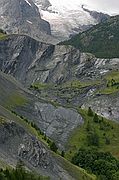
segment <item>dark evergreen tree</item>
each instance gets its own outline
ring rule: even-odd
[[[50,149],[55,152],[57,152],[58,149],[55,143],[53,142],[51,142],[50,145]]]
[[[94,118],[93,116],[93,120],[95,123],[99,123],[99,118],[97,114],[95,112]]]
[[[98,134],[94,131],[95,132],[90,132],[87,136],[87,141],[89,146],[99,146],[99,138]]]
[[[93,116],[93,112],[90,106],[88,109],[88,116]]]
[[[106,137],[105,140],[105,144],[108,145],[110,144],[110,140],[109,137]]]
[[[86,129],[88,132],[92,130],[91,124],[88,120],[87,124]]]
[[[97,175],[99,180],[118,180],[119,178],[119,160],[114,157],[109,153],[105,152],[99,152],[95,149],[85,148],[87,149],[84,148],[80,149],[79,150],[74,156],[72,159],[72,163],[81,167]]]
[[[65,152],[63,150],[61,153],[62,158],[63,157],[65,156]]]

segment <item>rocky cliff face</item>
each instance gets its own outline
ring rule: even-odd
[[[0,53],[1,60],[0,69],[4,72],[12,75],[21,82],[24,86],[29,87],[35,83],[47,83],[49,88],[39,90],[39,92],[34,92],[37,96],[42,97],[48,100],[57,102],[63,106],[67,104],[73,106],[81,106],[85,105],[85,107],[92,105],[92,108],[99,113],[111,119],[118,120],[118,105],[114,109],[111,115],[107,108],[110,108],[113,101],[110,102],[109,98],[113,99],[117,97],[117,95],[114,95],[118,86],[114,87],[114,93],[105,93],[105,91],[109,91],[106,86],[108,82],[112,80],[107,78],[109,77],[116,78],[112,73],[117,73],[116,81],[118,82],[119,58],[111,59],[101,59],[97,58],[93,55],[88,53],[80,53],[80,51],[70,46],[50,45],[38,42],[26,36],[11,36],[6,38],[6,40],[0,41],[1,50]],[[56,128],[55,128],[56,123],[59,129],[55,135],[58,143],[60,144],[61,138],[59,141],[58,138],[59,134],[63,134],[63,137],[65,137],[61,130],[63,126],[64,127],[62,119],[66,116],[67,121],[66,126],[68,122],[70,129],[72,125],[71,120],[67,115],[69,114],[72,119],[75,113],[69,112],[62,108],[55,109],[53,106],[36,102],[33,106],[31,105],[32,112],[37,112],[36,118],[38,122],[37,117],[41,117],[41,122],[44,121],[44,124],[39,122],[43,129],[49,136],[54,137],[54,134],[50,132],[55,132]],[[25,109],[27,113],[23,109],[18,110],[23,113],[29,118],[32,116],[29,113],[30,106]],[[76,82],[81,81],[80,85],[72,85],[72,82]],[[63,85],[69,81],[69,85]],[[98,107],[94,104],[101,104]],[[64,113],[64,116],[57,115]],[[49,85],[52,84],[52,89]],[[52,118],[48,119],[49,115]],[[102,88],[104,91],[100,92]],[[103,97],[104,101],[100,99]],[[45,112],[41,109],[45,109]],[[54,118],[58,116],[60,118]],[[55,123],[55,119],[58,121]],[[117,105],[118,103],[118,98],[117,100]],[[105,113],[103,112],[105,108]],[[46,116],[43,114],[46,113]],[[96,102],[99,101],[99,103]]]
[[[96,19],[98,23],[105,21],[109,18],[109,15],[108,14],[100,13],[102,12],[92,11],[87,9],[83,6],[82,5],[83,10],[89,13],[92,17]]]
[[[44,144],[43,139],[35,129],[22,118],[23,117],[27,118],[28,122],[35,123],[39,129],[54,140],[59,148],[63,150],[64,146],[68,139],[70,134],[75,128],[83,123],[82,117],[78,113],[76,110],[60,107],[56,107],[45,101],[35,96],[29,91],[25,88],[11,76],[0,72],[0,82],[1,86],[0,95],[0,159],[6,164],[14,167],[20,158],[24,162],[28,169],[47,176],[54,180],[58,179],[69,180],[69,179],[73,180],[78,179],[75,177],[80,177],[80,179],[93,179],[80,169],[75,168],[74,166],[58,155],[51,151],[50,151],[46,140]]]
[[[68,71],[72,65],[72,68],[79,63],[80,56],[80,52],[74,48],[73,48],[69,46],[68,47],[62,46],[55,46],[46,44],[39,42],[36,41],[26,36],[10,36],[4,41],[0,41],[1,51],[1,70],[7,73],[11,74],[19,80],[25,85],[29,85],[36,81],[41,82],[56,82],[58,83],[70,78],[72,72]],[[63,74],[64,68],[66,68],[64,73],[66,74]]]
[[[49,23],[45,22],[40,16],[38,9],[32,1],[33,0],[11,0],[10,3],[6,0],[0,2],[1,7],[0,12],[1,13],[0,20],[1,26],[8,32],[18,33],[17,35],[8,35],[1,31],[0,36],[0,160],[9,165],[14,167],[19,159],[23,161],[28,169],[44,175],[49,176],[54,180],[58,179],[67,180],[88,180],[95,179],[95,177],[89,175],[83,170],[72,165],[59,155],[68,150],[71,155],[72,153],[67,145],[72,135],[84,122],[82,113],[80,108],[88,108],[89,106],[98,114],[112,120],[118,121],[119,113],[118,109],[119,105],[119,90],[119,58],[107,59],[96,58],[93,54],[87,53],[81,53],[80,50],[71,46],[47,44],[25,35],[19,35],[19,33],[27,34],[43,41],[48,38],[47,42],[53,40],[51,36]],[[50,2],[40,0],[45,12],[47,9],[49,13],[56,13],[49,10]],[[55,153],[50,150],[50,144],[53,140],[58,148],[58,154]],[[98,14],[95,12],[90,12],[85,9],[85,13],[100,21]],[[75,145],[71,148],[78,149]]]
[[[80,51],[74,47],[62,45],[55,45],[57,46],[45,44],[32,39],[32,38],[25,36],[12,35],[14,36],[7,36],[6,40],[0,41],[1,50],[0,53],[1,60],[0,69],[7,74],[11,74],[20,81],[20,82],[29,87],[32,83],[36,82],[49,83],[55,83],[59,84],[64,82],[78,79],[81,80],[94,80],[99,79],[108,72],[115,69],[115,66],[118,70],[118,59],[100,59],[89,53],[80,53]]]
[[[1,6],[0,13],[0,27],[9,33],[24,34],[28,35],[36,39],[47,42],[49,41],[53,43],[54,42],[55,44],[56,40],[51,37],[51,33],[50,24],[46,21],[41,18],[39,11],[37,7],[33,2],[32,0],[10,0],[12,1],[6,0],[1,0],[0,3],[0,8]]]
[[[0,108],[0,114],[1,116],[1,112],[3,117],[0,117],[0,122],[2,118],[2,124],[0,124],[0,158],[4,158],[4,162],[8,164],[9,165],[15,166],[17,162],[19,159],[23,161],[27,166],[27,168],[31,170],[46,176],[50,176],[50,178],[54,180],[57,179],[69,180],[68,179],[74,180],[75,178],[68,173],[67,170],[64,169],[63,165],[60,161],[60,159],[58,160],[57,156],[53,156],[55,155],[40,141],[34,136],[31,134],[29,134],[28,130],[14,121],[7,119],[6,120],[6,114],[4,114],[5,116],[4,118],[2,111],[1,110]],[[8,112],[6,110],[7,114],[8,116]],[[17,117],[15,117],[16,119],[17,121]],[[12,115],[11,118],[12,120]]]
[[[15,108],[15,110],[18,114],[22,115],[35,122],[40,129],[49,137],[55,141],[58,147],[62,150],[66,149],[65,148],[65,144],[66,144],[69,137],[70,137],[70,133],[72,133],[74,129],[82,124],[83,124],[83,120],[76,110],[60,107],[56,107],[46,102],[46,104],[44,101],[44,103],[37,100],[34,104],[32,100],[29,104],[29,105],[21,107],[22,106]]]
[[[89,100],[83,104],[82,108],[86,108],[90,106],[96,113],[102,116],[108,118],[106,119],[114,120],[118,122],[119,122],[119,110],[118,112],[119,106],[119,94],[118,92],[114,94],[101,94],[103,95],[98,94],[96,97],[96,95],[89,98]]]
[[[34,3],[40,8],[44,10],[48,10],[48,7],[52,6],[51,5],[51,3],[47,0],[33,0]]]
[[[0,82],[2,90],[0,93],[0,104],[6,108],[16,112],[21,116],[25,117],[30,121],[34,122],[46,135],[54,140],[57,144],[60,149],[64,149],[66,143],[69,137],[71,132],[78,126],[80,126],[83,122],[82,117],[78,113],[76,110],[70,109],[63,107],[57,107],[53,105],[46,101],[36,97],[28,91],[26,90],[19,84],[16,81],[12,80],[12,77],[6,76],[3,75],[5,74],[0,74]]]
[[[1,33],[0,36],[0,93],[0,159],[14,167],[19,157],[23,160],[28,168],[49,176],[54,180],[59,179],[68,180],[81,179],[93,179],[90,177],[88,178],[84,171],[79,173],[79,169],[76,170],[74,166],[72,167],[66,161],[49,150],[47,142],[43,143],[43,137],[39,136],[39,132],[35,131],[31,125],[33,123],[46,135],[53,140],[61,151],[65,151],[68,141],[75,130],[85,122],[79,112],[79,108],[88,108],[89,106],[98,114],[112,120],[118,121],[119,111],[118,112],[119,102],[118,94],[119,95],[119,58],[109,59],[105,59],[97,58],[93,55],[89,53],[81,53],[80,50],[71,46],[63,45],[52,45],[37,41],[28,36],[22,35],[6,35]]]

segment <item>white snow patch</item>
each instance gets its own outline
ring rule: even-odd
[[[28,5],[31,6],[31,3],[27,0],[25,0]]]
[[[87,96],[92,96],[96,89],[90,89],[87,94]]]
[[[24,144],[20,144],[20,146],[23,150],[25,147],[25,145]]]
[[[112,65],[118,65],[119,63],[119,58],[114,58],[110,60]]]
[[[106,61],[106,59],[97,59],[95,63],[96,68],[98,68],[105,65]]]
[[[110,70],[103,70],[99,73],[102,74],[104,74],[108,72]]]
[[[25,21],[29,23],[29,24],[33,24],[31,21],[27,20]]]

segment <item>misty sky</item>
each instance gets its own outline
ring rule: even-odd
[[[80,4],[78,5],[83,4],[84,4],[91,8],[92,9],[109,13],[113,15],[114,14],[119,14],[119,0],[49,0],[52,4],[63,5],[61,4],[65,5],[70,4],[68,5],[74,4],[72,5],[77,4],[75,5]]]

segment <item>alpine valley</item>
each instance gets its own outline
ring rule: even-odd
[[[77,5],[69,5],[65,6],[59,3],[53,4],[49,1],[45,0],[0,0],[0,180],[92,180],[119,180],[119,16],[110,16],[106,14],[88,9],[83,4]]]

